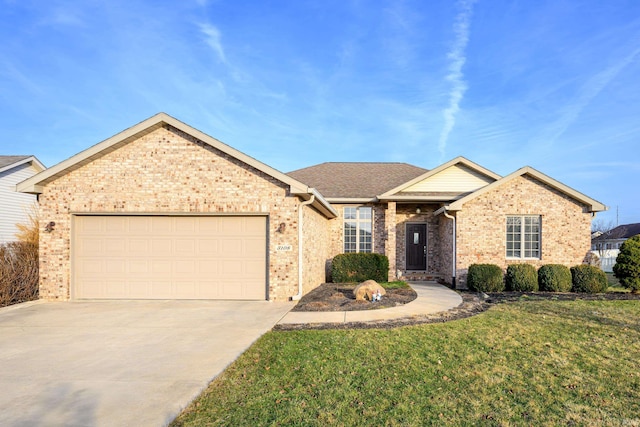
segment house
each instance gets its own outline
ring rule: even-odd
[[[17,224],[28,224],[30,211],[36,205],[36,196],[31,194],[25,194],[16,191],[16,185],[20,182],[44,170],[44,166],[35,156],[29,155],[0,155],[0,244],[16,240]]]
[[[39,196],[42,227],[40,246],[41,268],[40,296],[47,299],[155,298],[164,299],[250,299],[278,301],[296,299],[326,280],[327,268],[335,254],[346,252],[380,252],[390,259],[390,278],[433,279],[464,286],[469,264],[489,261],[503,267],[512,262],[580,264],[589,250],[591,216],[607,208],[602,204],[527,166],[504,178],[460,156],[430,171],[403,163],[325,163],[285,174],[165,114],[160,113],[20,183],[18,190]]]
[[[636,235],[640,234],[640,223],[620,225],[606,232],[602,232],[592,235],[591,246],[591,251],[600,258],[601,268],[606,272],[612,272],[620,248],[625,240]]]

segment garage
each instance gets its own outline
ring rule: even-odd
[[[267,217],[234,215],[224,216],[150,215],[74,215],[73,219],[72,266],[72,299],[228,299],[265,300],[267,296]]]

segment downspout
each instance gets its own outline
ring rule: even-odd
[[[294,301],[300,300],[303,294],[303,207],[312,203],[315,201],[315,195],[312,194],[310,199],[306,201],[300,203],[298,209],[298,293],[290,298]]]
[[[453,221],[452,236],[452,285],[455,290],[456,286],[456,218],[448,213],[445,208],[443,212],[445,217],[449,218]]]

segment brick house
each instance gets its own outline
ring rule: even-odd
[[[591,217],[606,206],[527,166],[504,178],[460,156],[430,171],[403,163],[326,163],[285,174],[167,115],[162,112],[20,183],[17,190],[38,195],[42,225],[40,247],[41,299],[264,299],[276,301],[297,298],[325,281],[331,258],[342,252],[375,252],[387,254],[391,263],[390,278],[433,279],[463,287],[469,264],[487,261],[505,267],[512,262],[580,264],[589,250]]]

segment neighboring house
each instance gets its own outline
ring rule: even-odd
[[[29,216],[36,203],[37,197],[31,194],[26,194],[16,191],[16,185],[20,182],[35,175],[45,169],[44,165],[35,157],[31,155],[0,155],[0,244],[16,240],[17,224],[28,224]]]
[[[636,235],[640,234],[640,223],[620,225],[606,232],[599,232],[592,234],[591,246],[592,252],[600,257],[601,268],[606,272],[612,272],[620,248],[625,240]]]
[[[390,278],[432,279],[464,286],[468,266],[473,263],[495,263],[504,268],[510,263],[527,262],[537,266],[547,263],[580,264],[589,250],[591,217],[606,206],[527,166],[503,178],[461,156],[430,171],[403,163],[327,163],[284,174],[161,112],[19,184],[20,191],[39,195],[42,224],[56,223],[51,232],[41,229],[41,297],[48,299],[154,298],[167,299],[295,299],[324,282],[332,257],[343,252],[379,252],[390,257]]]

